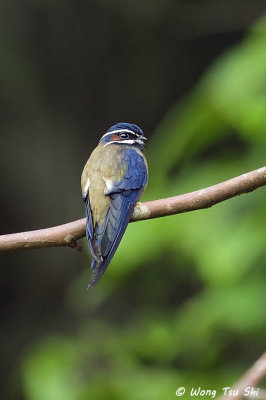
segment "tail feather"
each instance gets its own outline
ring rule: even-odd
[[[92,263],[91,267],[93,271],[90,281],[88,285],[88,289],[90,289],[94,287],[100,279],[105,271],[109,264],[105,265],[105,260],[98,262],[95,260],[93,260]]]
[[[95,260],[92,261],[92,267],[93,273],[91,279],[89,283],[88,288],[93,288],[100,279],[104,273],[110,263],[117,248],[122,238],[126,228],[128,224],[136,203],[140,195],[142,190],[136,190],[132,191],[126,191],[123,193],[117,193],[110,196],[111,198],[110,209],[108,215],[110,215],[112,208],[117,208],[119,217],[117,221],[117,226],[112,228],[112,219],[108,219],[107,227],[109,227],[110,231],[107,229],[104,233],[101,244],[101,252],[103,260],[99,262]],[[108,238],[110,233],[111,238]]]
[[[96,262],[101,262],[103,260],[100,249],[99,248],[97,244],[95,239],[93,238],[94,239],[89,238],[88,241],[91,254],[93,258]]]

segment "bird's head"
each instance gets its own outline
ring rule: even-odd
[[[102,137],[100,141],[102,144],[103,142],[105,147],[109,144],[123,144],[135,146],[141,149],[144,149],[144,144],[147,139],[144,135],[143,131],[135,124],[129,123],[120,122],[110,127],[107,131]]]

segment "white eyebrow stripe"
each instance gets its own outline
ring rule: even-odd
[[[108,135],[115,133],[123,132],[127,132],[132,134],[136,136],[140,136],[139,135],[132,131],[128,129],[118,129],[120,130],[116,130],[105,133],[102,137],[103,138]]]

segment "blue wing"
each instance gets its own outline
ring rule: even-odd
[[[95,239],[93,226],[93,222],[90,204],[89,195],[89,191],[84,199],[85,204],[86,220],[86,236],[89,244],[90,250],[91,253],[93,258],[98,262],[102,261],[100,250]]]
[[[114,182],[112,189],[106,193],[110,198],[110,206],[103,225],[101,227],[95,226],[94,236],[96,239],[97,246],[100,250],[102,257],[101,261],[94,259],[92,265],[93,273],[89,284],[89,288],[92,288],[99,280],[108,266],[122,238],[133,212],[135,205],[140,197],[147,183],[148,177],[147,167],[142,156],[133,149],[128,149],[124,152],[123,156],[125,163],[128,167],[123,179],[119,182]]]

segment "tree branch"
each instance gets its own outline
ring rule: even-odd
[[[220,396],[218,400],[233,400],[231,399],[237,400],[241,399],[244,395],[245,389],[249,388],[253,388],[255,389],[258,384],[266,377],[266,351],[252,366],[234,386],[230,389],[235,391],[233,396],[228,395],[224,395]],[[257,395],[254,399],[258,399]]]
[[[210,207],[216,204],[241,194],[250,192],[266,184],[266,166],[218,184],[199,190],[189,193],[173,197],[140,203],[137,204],[132,215],[131,222],[167,216]],[[79,250],[82,248],[77,244],[77,240],[85,236],[85,218],[73,222],[58,226],[34,231],[10,234],[0,236],[0,252],[7,252],[20,249],[51,247],[69,246]]]

